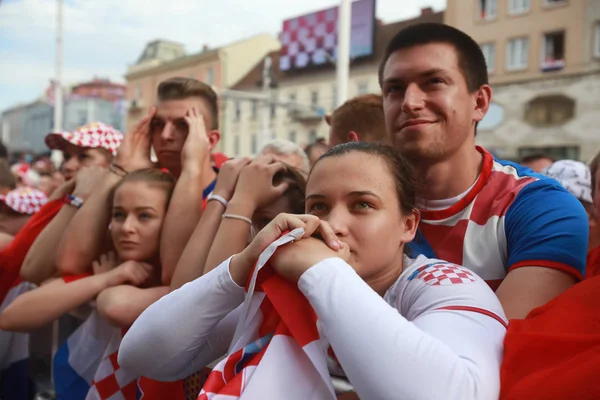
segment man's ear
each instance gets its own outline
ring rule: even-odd
[[[209,140],[210,150],[212,150],[216,147],[220,140],[221,136],[220,137],[220,132],[216,130],[211,130],[207,135]]]
[[[360,141],[358,134],[354,131],[350,131],[348,134],[348,142],[356,142]]]

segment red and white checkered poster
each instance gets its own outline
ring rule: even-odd
[[[280,56],[280,70],[285,71],[295,69],[301,69],[313,65],[321,65],[335,60],[337,53],[338,15],[338,6],[290,19],[284,21],[280,40],[282,44]],[[360,0],[352,3],[350,58],[354,58],[371,55],[373,51],[374,21],[375,0]]]

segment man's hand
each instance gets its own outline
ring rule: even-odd
[[[210,155],[210,145],[203,116],[199,112],[195,107],[188,110],[184,118],[188,126],[188,135],[184,144],[181,155],[182,159],[182,165],[183,169],[192,169],[200,172],[206,160]]]
[[[221,166],[214,191],[214,194],[222,197],[228,201],[233,197],[234,192],[241,170],[253,160],[249,156],[236,159],[228,160]]]
[[[234,200],[247,205],[248,208],[253,210],[252,213],[258,209],[268,205],[283,195],[290,185],[285,180],[274,186],[273,179],[278,172],[283,171],[287,168],[283,163],[277,161],[271,156],[257,156],[255,159],[241,170],[233,196]]]
[[[87,167],[82,167],[77,173],[75,180],[75,187],[72,194],[83,199],[87,199],[91,193],[94,188],[98,186],[98,185],[106,175],[107,171],[106,169],[101,167],[95,166],[91,166]]]
[[[63,199],[67,194],[71,194],[74,191],[76,183],[76,179],[74,178],[70,180],[65,182],[64,182],[56,189],[54,191],[50,197],[48,199],[49,202],[54,200]]]
[[[156,112],[156,107],[151,107],[147,115],[141,119],[133,130],[125,135],[124,139],[119,148],[116,158],[116,163],[128,172],[140,169],[151,168],[154,166],[150,159],[151,138],[150,135],[150,124]]]

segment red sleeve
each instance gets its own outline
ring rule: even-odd
[[[80,279],[90,277],[94,275],[90,273],[83,273],[85,274],[71,275],[64,275],[60,277],[66,282],[64,283],[70,283],[76,281]]]
[[[0,252],[0,303],[10,288],[16,284],[19,278],[20,269],[28,251],[37,237],[42,231],[58,213],[64,204],[63,199],[59,199],[47,203],[41,207],[39,211],[33,215],[13,239],[9,246]]]
[[[600,369],[600,320],[598,316],[600,312],[600,277],[593,277],[573,286],[543,306],[535,309],[524,319],[515,319],[510,321],[504,344],[504,357],[501,369],[501,400],[542,399],[548,400],[597,398],[600,393],[600,382],[597,378],[597,373]]]
[[[591,278],[595,276],[600,276],[600,246],[597,247],[589,251],[587,256],[586,271],[586,278]]]

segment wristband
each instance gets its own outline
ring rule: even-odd
[[[212,200],[219,201],[217,202],[221,203],[226,209],[228,205],[228,201],[224,198],[221,196],[215,194],[214,195],[212,191],[207,197],[207,202],[208,202]]]
[[[231,219],[235,219],[247,222],[248,223],[252,226],[252,221],[251,219],[244,216],[239,215],[235,214],[228,214],[226,213],[222,215],[222,219],[226,219],[227,218]]]
[[[111,163],[109,167],[109,171],[113,173],[122,178],[126,176],[127,175],[127,171],[116,163]]]
[[[83,199],[77,196],[71,194],[67,194],[64,199],[64,202],[74,207],[79,209],[83,205],[84,201]]]

